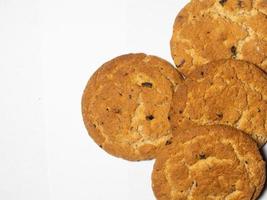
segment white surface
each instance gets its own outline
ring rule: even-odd
[[[121,160],[108,155],[97,146],[88,136],[83,124],[80,109],[80,102],[83,89],[90,75],[104,62],[118,55],[131,52],[143,52],[157,55],[171,61],[169,46],[173,21],[178,11],[188,1],[174,0],[74,0],[0,0],[0,123],[0,199],[7,200],[102,200],[151,200],[155,199],[152,192],[150,177],[153,161],[133,163]]]

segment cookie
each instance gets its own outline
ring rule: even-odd
[[[165,144],[171,137],[171,131],[168,114],[175,86],[181,82],[181,76],[173,66],[166,61],[157,57],[143,54],[128,54],[116,58],[106,63],[97,70],[90,79],[84,91],[82,99],[82,113],[85,125],[90,135],[99,146],[112,155],[129,160],[140,160],[153,159],[160,146]]]
[[[168,146],[157,156],[152,175],[152,183],[154,194],[158,200],[201,200],[224,199],[232,200],[236,199],[249,200],[255,200],[260,194],[265,182],[265,164],[258,150],[255,142],[245,134],[236,129],[225,126],[206,126],[190,128],[183,132],[181,137],[173,139],[172,143]]]
[[[174,24],[171,42],[171,50],[174,61],[179,70],[185,75],[189,74],[196,67],[207,63],[211,61],[230,58],[248,61],[257,65],[267,72],[267,0],[192,0],[177,16]]]
[[[189,126],[198,125],[208,125],[219,124],[232,126],[245,132],[258,142],[259,146],[261,146],[265,144],[267,140],[267,75],[254,65],[243,61],[228,59],[230,60],[225,60],[215,61],[205,65],[197,67],[182,84],[178,85],[174,94],[173,99],[172,107],[170,112],[171,122],[173,129],[185,129]]]

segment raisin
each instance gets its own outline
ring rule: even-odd
[[[172,117],[168,116],[168,120],[171,120],[171,118]]]
[[[182,67],[185,62],[185,60],[183,58],[180,63],[181,64],[177,64],[176,66],[177,68]]]
[[[149,120],[150,121],[154,119],[154,116],[152,115],[148,115],[147,117],[146,115],[146,120]]]
[[[149,82],[145,82],[141,84],[143,85],[141,86],[145,87],[152,88],[153,84]]]
[[[230,190],[231,193],[235,191],[236,191],[236,186],[235,185],[231,185]]]
[[[132,95],[129,95],[129,99],[132,99]]]
[[[206,159],[206,156],[203,152],[199,154],[199,159],[201,160]]]
[[[232,58],[236,58],[237,52],[237,50],[235,46],[232,46],[231,48]]]
[[[224,5],[227,1],[228,0],[226,0],[220,0],[219,2],[223,7]]]
[[[171,142],[173,141],[167,140],[165,144],[165,145],[169,145],[173,143]]]
[[[204,76],[204,72],[202,71],[201,70],[201,75]]]
[[[118,113],[117,114],[121,113],[121,109],[117,108],[115,108],[114,111],[114,113]]]
[[[223,118],[223,113],[216,113],[217,118],[220,120]]]

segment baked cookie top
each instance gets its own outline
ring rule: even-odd
[[[180,71],[187,75],[196,67],[207,63],[211,61],[231,58],[248,61],[257,65],[267,72],[267,0],[192,0],[177,16],[174,24],[171,42],[171,48],[172,56],[176,65]]]
[[[182,81],[181,76],[173,66],[166,61],[157,57],[143,54],[128,54],[116,58],[106,63],[97,70],[90,79],[84,91],[82,99],[82,112],[85,125],[90,135],[99,146],[109,153],[115,156],[130,160],[142,160],[154,158],[158,148],[166,143],[172,137],[168,115],[173,93],[176,85]]]
[[[178,85],[173,97],[173,101],[170,113],[172,127],[175,135],[177,129],[185,129],[189,126],[200,125],[206,125],[219,124],[232,126],[245,132],[250,135],[253,139],[257,141],[260,146],[266,143],[267,139],[267,75],[253,64],[250,64],[244,61],[232,60],[225,60],[215,61],[197,68],[189,74],[188,78],[183,83]]]
[[[233,128],[218,125],[216,126],[205,126],[186,129],[179,138],[174,138],[171,144],[168,146],[157,156],[152,175],[152,183],[154,194],[158,200],[205,200],[222,199],[235,200],[239,199],[246,200],[253,200],[257,198],[261,192],[265,181],[265,164],[258,150],[255,142],[245,134]]]

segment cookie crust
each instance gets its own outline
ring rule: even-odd
[[[193,200],[199,200],[226,199],[231,200],[235,199],[254,200],[259,196],[264,185],[265,179],[265,164],[258,150],[255,142],[245,134],[231,127],[215,125],[216,126],[205,126],[190,128],[181,133],[181,137],[173,139],[172,143],[167,147],[157,156],[152,175],[152,185],[155,196],[159,200],[184,200],[188,199]]]
[[[140,160],[153,159],[160,146],[165,144],[171,137],[171,130],[168,117],[171,101],[175,86],[181,82],[181,76],[173,66],[166,61],[155,56],[151,56],[140,53],[141,54],[128,54],[115,58],[101,66],[93,75],[88,82],[83,94],[82,101],[82,113],[85,125],[89,134],[99,146],[112,155],[129,160]]]
[[[250,135],[261,146],[265,144],[267,140],[267,75],[253,64],[250,64],[244,61],[233,60],[225,60],[215,61],[199,67],[194,70],[184,82],[177,87],[173,97],[172,107],[170,112],[171,122],[173,129],[185,129],[189,126],[200,125],[211,125],[215,124],[228,125],[234,127],[243,131]]]
[[[185,75],[187,75],[198,66],[202,65],[215,60],[234,58],[235,59],[248,61],[257,65],[267,73],[267,1],[263,0],[193,0],[183,8],[176,18],[173,28],[173,35],[170,43],[172,56],[177,67]]]

